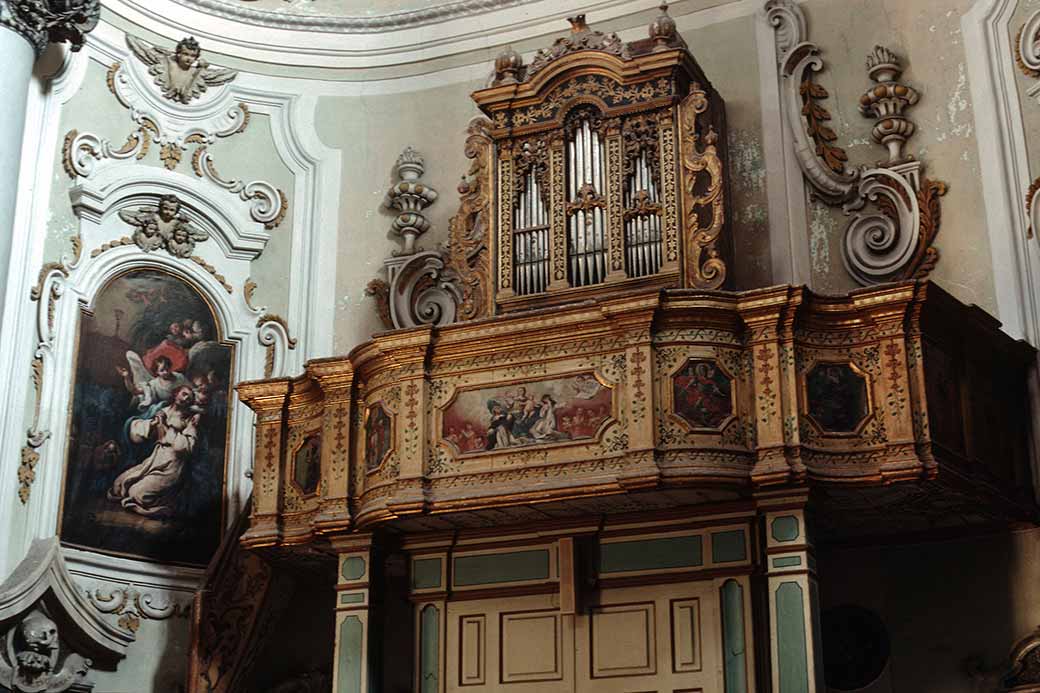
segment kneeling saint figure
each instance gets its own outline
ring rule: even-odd
[[[116,478],[108,494],[110,500],[119,500],[123,508],[147,517],[169,517],[174,513],[176,495],[180,488],[183,474],[195,450],[198,438],[198,426],[201,414],[194,412],[194,392],[189,386],[181,386],[173,393],[173,402],[158,410],[152,418],[131,420],[129,427],[129,439],[136,444],[154,441],[155,445],[150,454],[140,463],[126,470]]]

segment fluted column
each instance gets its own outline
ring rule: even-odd
[[[34,63],[50,42],[70,42],[74,51],[81,47],[85,36],[97,23],[100,10],[100,0],[0,0],[0,118],[0,321],[2,321],[16,206],[19,190],[18,184],[28,91]]]

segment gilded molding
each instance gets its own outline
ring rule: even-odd
[[[831,116],[818,102],[828,94],[812,77],[824,67],[818,46],[806,40],[806,23],[802,9],[792,0],[768,0],[765,17],[774,28],[784,104],[796,158],[816,197],[830,206],[839,206],[852,218],[846,228],[842,248],[846,269],[859,284],[868,285],[927,276],[938,260],[938,250],[932,246],[939,229],[940,211],[939,197],[946,192],[945,184],[922,177],[922,164],[904,153],[905,144],[917,127],[903,112],[919,100],[916,90],[898,81],[903,69],[894,53],[878,45],[867,58],[867,71],[874,84],[859,98],[860,113],[877,121],[872,130],[872,139],[888,149],[888,160],[872,168],[865,166],[847,171],[845,153],[833,143],[837,139],[833,130],[824,124]],[[863,212],[870,202],[877,211]]]

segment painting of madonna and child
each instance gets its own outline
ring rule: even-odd
[[[612,390],[600,383],[591,372],[561,378],[461,392],[444,412],[442,419],[442,438],[450,443],[461,453],[466,453],[594,438],[602,425],[612,414]]]
[[[98,293],[92,311],[81,316],[60,534],[65,544],[129,557],[189,565],[205,565],[216,550],[221,533],[232,348],[219,342],[219,333],[212,310],[196,289],[179,279],[157,270],[135,270],[113,279]]]

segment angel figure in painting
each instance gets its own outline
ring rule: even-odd
[[[134,444],[154,442],[153,452],[140,463],[126,470],[116,478],[108,494],[110,500],[118,500],[124,508],[138,514],[150,517],[168,517],[173,514],[176,499],[186,467],[192,459],[199,437],[198,427],[201,415],[193,409],[195,397],[191,386],[184,385],[176,389],[171,403],[160,409],[150,418],[133,419],[129,423],[129,439]]]
[[[131,236],[136,245],[147,253],[164,247],[171,255],[188,259],[193,254],[196,243],[209,239],[209,233],[197,227],[181,213],[181,202],[175,195],[163,195],[157,207],[146,206],[131,210],[120,210],[119,215],[122,220],[136,229]]]
[[[207,61],[201,57],[201,50],[197,41],[191,37],[182,39],[172,51],[158,47],[136,38],[127,35],[127,44],[136,57],[149,67],[148,71],[165,98],[185,104],[197,99],[211,86],[217,86],[232,81],[237,75],[237,71],[231,69],[211,67]]]
[[[142,359],[136,352],[129,351],[125,354],[130,368],[117,366],[117,371],[123,379],[125,387],[134,397],[133,401],[139,410],[145,411],[158,404],[167,402],[172,399],[176,389],[190,385],[183,373],[175,370],[171,357],[162,354],[154,360],[153,370],[149,370]]]

